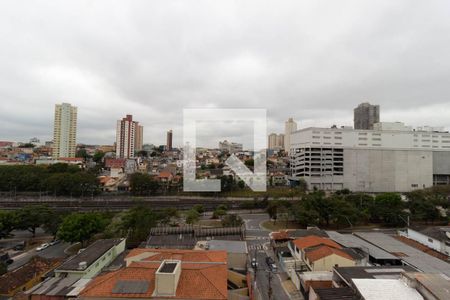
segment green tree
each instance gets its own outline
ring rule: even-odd
[[[6,263],[2,261],[0,261],[0,276],[6,273],[7,273],[8,269],[8,267]]]
[[[196,204],[198,205],[194,205],[193,208],[195,210],[200,214],[203,214],[205,210],[203,205],[201,204]]]
[[[275,220],[276,222],[277,216],[277,212],[280,205],[280,202],[276,200],[269,202],[267,207],[266,210],[269,215],[270,218]]]
[[[130,240],[132,244],[136,244],[146,240],[149,234],[152,227],[155,227],[160,219],[160,216],[151,209],[143,205],[139,204],[126,212],[122,219],[122,229],[128,231],[129,240]]]
[[[100,164],[102,161],[105,154],[103,151],[96,151],[93,156],[93,161],[97,163],[98,164]]]
[[[8,237],[13,229],[15,228],[16,224],[16,216],[13,212],[0,210],[0,239],[3,238]]]
[[[54,212],[46,206],[40,205],[30,205],[32,206],[27,206],[20,209],[16,212],[16,222],[17,220],[16,227],[17,229],[26,230],[30,231],[34,237],[37,228],[41,226],[49,220],[49,219],[54,217]]]
[[[159,188],[159,183],[155,180],[149,175],[147,174],[135,173],[131,175],[130,182],[130,188],[133,195],[140,196],[142,196],[155,195]]]
[[[65,217],[58,231],[57,236],[62,240],[69,243],[80,242],[84,248],[87,241],[92,238],[95,234],[103,232],[109,222],[104,216],[98,213],[92,212],[87,213],[73,213]]]
[[[235,214],[228,214],[223,217],[221,222],[223,227],[237,227],[242,226],[243,222],[244,223],[243,219],[239,216]]]
[[[371,220],[375,222],[380,222],[384,224],[393,226],[401,224],[405,222],[398,216],[404,215],[403,211],[404,207],[403,203],[399,194],[393,193],[384,193],[376,196],[374,201],[370,209]]]
[[[90,156],[87,152],[85,148],[80,148],[76,153],[76,157],[83,158],[85,160],[86,160],[91,157]]]
[[[186,214],[186,223],[189,224],[194,224],[198,222],[199,221],[200,215],[197,210],[193,209],[190,209]]]

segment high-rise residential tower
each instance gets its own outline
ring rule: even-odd
[[[270,135],[269,133],[268,140],[268,149],[273,149],[277,148],[278,144],[277,146],[277,134],[275,133],[271,133]]]
[[[284,148],[287,153],[289,153],[290,149],[291,142],[290,141],[291,133],[297,130],[297,123],[291,118],[289,118],[285,123],[285,127],[284,144]]]
[[[354,129],[372,130],[374,124],[380,121],[379,113],[380,115],[380,109],[379,105],[372,105],[367,102],[358,105],[354,110]]]
[[[284,149],[284,139],[285,135],[283,134],[278,134],[276,144],[280,149]]]
[[[142,144],[143,126],[139,125],[139,123],[133,120],[132,115],[126,115],[126,117],[121,120],[117,120],[116,143],[116,158],[134,158],[135,154],[135,151],[142,149]]]
[[[172,130],[170,130],[167,132],[166,145],[166,149],[167,151],[171,151],[172,150],[173,134]]]
[[[64,103],[60,104],[56,104],[55,107],[54,125],[53,144],[53,149],[52,154],[53,158],[71,157],[75,157],[76,149],[76,141],[77,119],[77,107],[73,106],[68,103]]]

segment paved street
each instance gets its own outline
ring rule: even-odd
[[[268,234],[271,232],[263,228],[259,225],[264,221],[269,220],[268,214],[263,214],[242,214],[241,216],[245,222],[246,230],[246,238],[248,246],[250,259],[256,257],[258,263],[258,267],[256,271],[256,294],[258,295],[258,299],[269,299],[269,274],[271,274],[272,299],[281,300],[287,300],[291,298],[289,296],[285,291],[282,286],[280,275],[272,272],[266,262],[266,256],[272,256],[277,264],[278,266],[278,263],[269,247],[269,241]]]
[[[63,252],[70,244],[61,242],[61,243],[51,246],[39,252],[35,250],[38,245],[36,245],[31,249],[25,252],[21,251],[7,250],[14,262],[8,266],[8,271],[13,270],[25,264],[29,261],[36,255],[39,255],[46,258],[63,258],[67,255]],[[20,231],[16,230],[12,232],[13,236],[7,239],[2,239],[0,242],[0,247],[6,249],[12,248],[20,242],[22,241],[26,241],[32,238],[32,234],[28,231]],[[36,231],[36,238],[46,238],[46,235],[42,229],[38,228]],[[52,237],[48,237],[49,239]]]
[[[39,252],[37,252],[34,248],[28,251],[17,255],[11,258],[15,261],[8,266],[8,271],[13,270],[23,265],[29,261],[35,256],[38,255],[47,258],[65,258],[67,255],[63,251],[71,244],[61,242],[61,243],[51,246]]]

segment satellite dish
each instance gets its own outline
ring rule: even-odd
[[[445,233],[448,239],[449,238],[450,240],[450,232],[446,231]]]

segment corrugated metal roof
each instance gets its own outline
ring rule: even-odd
[[[391,253],[402,253],[401,260],[423,272],[432,273],[442,273],[450,277],[450,264],[447,263],[439,259],[429,255],[412,247],[397,240],[391,236],[380,232],[359,232],[355,235]]]
[[[338,243],[345,247],[352,248],[361,248],[363,251],[368,252],[369,255],[378,260],[379,259],[398,260],[399,258],[368,242],[363,240],[352,234],[341,234],[335,231],[326,231],[329,237]]]

